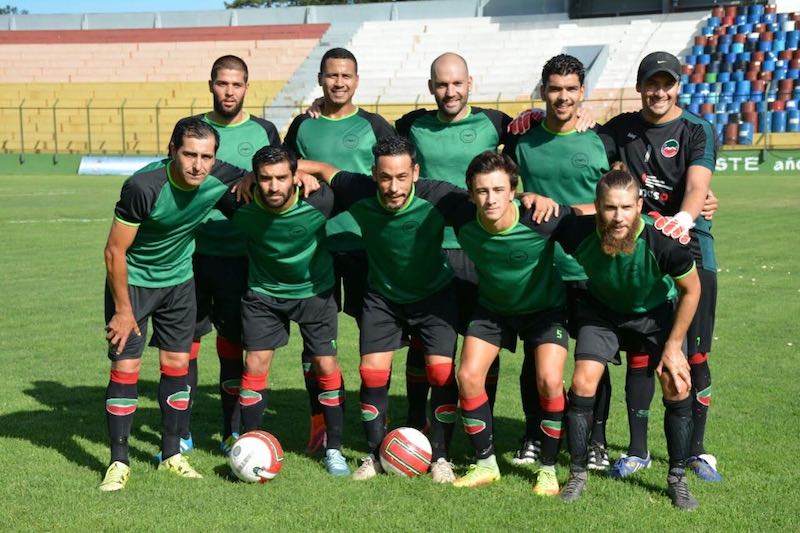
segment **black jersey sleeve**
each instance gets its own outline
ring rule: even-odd
[[[645,224],[645,232],[647,245],[653,254],[658,264],[661,271],[665,274],[673,278],[682,278],[696,267],[689,247],[682,245],[677,241],[664,235],[649,224]]]
[[[411,129],[415,121],[429,112],[425,108],[412,111],[402,116],[395,123],[395,128],[398,134],[404,137],[408,138],[410,137]]]
[[[278,131],[276,127],[272,122],[262,118],[258,117],[252,117],[251,115],[251,119],[264,129],[267,135],[269,142],[269,146],[280,146],[281,142],[280,137]]]
[[[331,218],[337,214],[335,198],[334,193],[330,186],[323,182],[320,182],[320,188],[312,193],[304,200],[325,216],[325,218]]]
[[[561,218],[552,234],[551,239],[559,243],[567,253],[573,254],[582,243],[596,231],[596,223],[594,215],[588,215],[580,216],[573,213]]]
[[[242,179],[247,172],[246,170],[232,165],[222,160],[217,160],[209,173],[210,175],[215,177],[225,184],[229,186]]]
[[[121,191],[120,198],[115,207],[115,217],[126,223],[133,225],[141,224],[149,215],[153,208],[163,187],[167,181],[165,169],[158,170],[135,175],[127,179],[123,184]]]
[[[506,143],[511,134],[507,131],[512,119],[510,116],[498,110],[473,107],[473,111],[485,114],[496,130],[498,137],[498,145]]]
[[[516,152],[521,136],[508,133],[506,136],[503,149],[503,153],[509,156],[516,163],[518,163],[517,155]]]
[[[470,201],[466,201],[452,212],[449,222],[451,223],[456,234],[458,234],[463,226],[475,220],[477,215],[477,208],[475,204]]]
[[[359,116],[367,120],[370,124],[376,139],[377,140],[394,135],[395,133],[392,127],[384,118],[377,114],[368,112],[362,109],[359,109]]]
[[[559,205],[559,216],[551,216],[549,220],[541,223],[537,223],[532,220],[534,209],[532,208],[528,209],[524,208],[520,208],[520,222],[538,233],[543,237],[548,240],[554,239],[554,234],[563,220],[573,215],[573,211],[571,207],[566,205]]]
[[[366,198],[374,198],[376,194],[376,185],[374,181],[370,176],[342,171],[338,171],[330,181],[330,186],[334,193],[335,198],[336,208],[342,211],[349,209],[350,206],[359,201]]]
[[[229,188],[225,194],[219,199],[215,205],[215,208],[222,212],[228,219],[232,219],[237,210],[241,207],[248,204],[242,200],[237,200],[235,193]],[[257,193],[254,189],[251,194],[255,194]]]
[[[302,122],[310,118],[310,116],[304,113],[295,117],[291,123],[284,140],[284,147],[294,152],[298,158],[304,157],[297,144],[297,138],[299,129]]]
[[[449,225],[453,225],[453,219],[457,212],[462,208],[464,204],[470,202],[469,196],[465,190],[446,182],[433,179],[421,179],[415,185],[416,189],[415,194],[420,198],[432,204],[443,216]]]
[[[692,125],[690,140],[690,156],[689,165],[697,165],[705,167],[713,172],[715,168],[717,148],[715,138],[710,123],[703,120]]]
[[[606,152],[607,159],[609,163],[612,163],[619,160],[620,158],[614,134],[614,129],[617,122],[613,119],[603,125],[595,125],[592,129],[598,136]]]

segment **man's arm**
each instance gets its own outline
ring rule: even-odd
[[[328,183],[332,180],[332,179],[339,171],[339,169],[333,166],[323,162],[302,159],[298,161],[298,171],[311,175]]]
[[[680,210],[689,214],[692,221],[699,217],[702,211],[708,195],[712,175],[712,171],[704,166],[696,165],[692,165],[687,169],[686,180],[686,188]]]
[[[671,332],[665,344],[660,362],[656,370],[659,376],[666,369],[671,376],[678,393],[684,393],[691,388],[690,366],[682,348],[685,337],[697,309],[701,291],[699,279],[696,268],[692,268],[690,272],[683,276],[674,280],[680,292]]]
[[[130,301],[128,289],[128,274],[126,258],[126,253],[132,244],[138,232],[138,225],[128,225],[115,218],[112,225],[104,252],[107,276],[107,283],[113,298],[116,311],[106,326],[106,339],[111,347],[115,346],[118,354],[122,352],[131,333],[141,335]]]

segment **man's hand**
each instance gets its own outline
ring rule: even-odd
[[[319,118],[322,114],[323,107],[324,103],[324,97],[317,97],[305,111],[311,118],[315,119]]]
[[[247,172],[241,180],[233,185],[230,191],[236,193],[236,200],[240,202],[250,203],[252,200],[252,189],[255,182],[255,175],[251,172]]]
[[[709,189],[704,203],[702,208],[701,215],[707,220],[712,220],[713,216],[718,209],[719,205],[718,197],[716,197],[711,189]]]
[[[538,108],[533,108],[522,112],[509,124],[507,131],[515,135],[521,135],[528,131],[532,126],[540,124],[544,119],[546,111]]]
[[[654,211],[648,213],[654,220],[654,227],[665,235],[679,241],[683,245],[687,245],[690,241],[689,231],[694,225],[690,215],[686,212],[682,211],[673,216],[663,216]]]
[[[321,187],[317,178],[307,173],[300,170],[297,170],[295,175],[300,182],[301,186],[303,190],[303,198],[309,198],[310,194],[317,190]]]
[[[106,327],[106,340],[108,341],[109,347],[114,348],[117,354],[121,354],[132,331],[137,336],[141,335],[139,327],[133,314],[129,312],[127,313],[118,313],[114,314]]]
[[[519,198],[522,206],[528,209],[535,207],[531,219],[537,223],[548,222],[552,216],[558,216],[559,212],[559,204],[548,197],[532,193],[525,193]]]
[[[680,394],[687,392],[691,389],[691,382],[690,367],[687,359],[681,348],[680,343],[673,343],[669,340],[665,345],[659,365],[656,368],[656,373],[660,377],[665,370],[668,372],[678,393]]]
[[[579,132],[584,132],[591,128],[593,128],[597,123],[591,111],[587,109],[582,108],[578,108],[576,112],[577,121],[575,125],[575,130]]]

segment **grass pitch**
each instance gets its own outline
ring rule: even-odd
[[[385,475],[365,483],[329,478],[316,459],[304,455],[308,407],[299,364],[299,334],[277,354],[271,375],[266,428],[280,439],[287,453],[282,473],[275,481],[262,487],[228,481],[226,461],[217,451],[220,426],[213,336],[206,337],[200,359],[200,392],[192,422],[197,449],[190,456],[193,465],[206,476],[202,481],[183,480],[156,471],[150,457],[158,451],[157,359],[152,348],[145,353],[140,386],[140,402],[131,439],[132,476],[127,489],[120,494],[102,494],[96,489],[108,460],[103,404],[108,371],[103,334],[102,294],[104,279],[102,251],[122,178],[115,177],[36,176],[32,177],[0,176],[0,425],[0,527],[6,530],[218,530],[226,528],[302,531],[328,530],[341,531],[438,530],[450,531],[605,530],[800,530],[800,484],[791,468],[798,454],[800,334],[800,250],[793,228],[800,217],[800,183],[797,176],[716,178],[714,188],[723,205],[715,220],[719,274],[719,298],[712,366],[714,393],[707,434],[707,448],[718,457],[724,481],[716,485],[689,478],[701,508],[692,514],[673,510],[665,493],[666,455],[659,397],[653,402],[649,441],[655,464],[625,483],[591,475],[588,493],[574,505],[536,497],[531,491],[533,469],[513,466],[509,460],[523,427],[517,380],[521,357],[503,352],[495,437],[503,479],[492,486],[469,490],[434,485],[427,479],[406,480]],[[353,467],[364,451],[364,441],[358,418],[357,334],[353,322],[342,314],[339,347],[348,393],[344,450]],[[623,368],[613,369],[614,393],[609,431],[612,460],[627,446]],[[404,357],[398,354],[391,393],[390,426],[404,421]],[[452,458],[461,472],[471,460],[467,439],[457,426]],[[567,479],[566,456],[561,454],[559,480]]]

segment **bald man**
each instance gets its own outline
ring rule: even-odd
[[[398,133],[410,139],[416,147],[421,178],[432,178],[449,182],[464,189],[466,169],[473,158],[486,150],[495,150],[504,143],[510,117],[500,111],[470,106],[468,102],[472,81],[465,59],[457,54],[447,52],[432,61],[428,89],[435,99],[437,110],[418,109],[405,115],[396,121],[395,127]],[[473,264],[462,251],[452,228],[446,227],[443,248],[454,271],[459,303],[459,327],[463,331],[477,299],[477,275]],[[407,425],[422,429],[426,423],[426,403],[428,388],[419,339],[412,338],[407,361],[407,392],[409,405]],[[486,387],[492,407],[495,399],[499,364],[499,358],[489,371]]]

